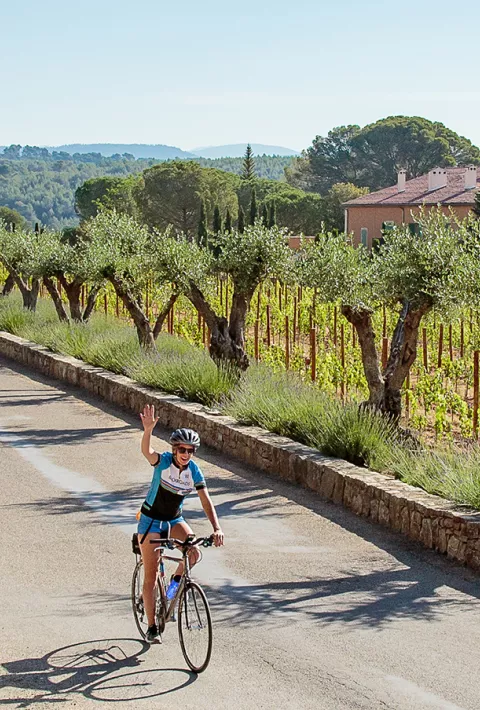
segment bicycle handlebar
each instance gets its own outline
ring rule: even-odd
[[[197,545],[200,545],[204,547],[209,547],[213,545],[214,536],[213,534],[207,537],[201,537],[194,539],[189,537],[184,541],[173,538],[161,538],[157,540],[150,540],[150,544],[154,544],[160,547],[167,547],[170,549],[174,549],[174,547],[179,547],[186,550]]]

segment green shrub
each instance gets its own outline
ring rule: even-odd
[[[428,492],[451,500],[460,504],[466,504],[480,510],[480,448],[477,443],[469,447],[461,448],[453,445],[448,449],[435,451],[429,450],[415,453],[404,450],[397,450],[391,462],[391,467],[396,476],[408,484],[422,488]]]
[[[159,339],[157,352],[139,354],[129,368],[128,373],[130,377],[143,384],[210,406],[214,404],[221,399],[229,396],[236,381],[235,375],[227,368],[218,368],[206,352],[190,345],[186,350],[184,344],[176,351],[173,336],[166,336]]]
[[[361,466],[366,465],[385,471],[390,461],[396,440],[395,427],[383,417],[370,411],[360,409],[354,404],[344,405],[338,400],[308,385],[293,373],[275,372],[264,366],[251,366],[225,406],[226,412],[246,424],[254,424],[317,448],[326,455],[342,458]]]

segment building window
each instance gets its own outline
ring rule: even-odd
[[[414,236],[421,236],[422,234],[421,225],[417,223],[413,222],[412,222],[408,224],[408,226],[410,233]]]
[[[366,228],[361,228],[360,232],[361,244],[366,247],[368,246],[368,229]]]
[[[386,232],[391,231],[395,228],[395,222],[393,221],[384,221],[382,224],[382,232]]]

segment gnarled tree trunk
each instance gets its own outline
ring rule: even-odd
[[[51,297],[55,307],[58,316],[60,321],[67,322],[69,321],[69,318],[55,284],[52,278],[43,276],[43,280],[44,284],[48,291]]]
[[[11,293],[13,289],[15,284],[15,280],[14,275],[10,272],[9,272],[1,293],[1,296],[7,296]]]
[[[141,347],[152,350],[155,346],[155,341],[152,328],[149,320],[143,310],[141,303],[129,287],[122,282],[117,276],[110,276],[109,279],[114,287],[116,293],[124,304],[133,321],[137,331],[137,336]]]
[[[214,361],[232,364],[240,370],[246,370],[250,364],[245,349],[245,322],[251,297],[250,293],[233,292],[232,305],[229,323],[224,316],[218,316],[213,310],[198,287],[191,282],[187,296],[197,310],[204,318],[210,330],[210,355]]]
[[[431,310],[430,304],[424,304],[416,309],[411,307],[409,303],[405,301],[392,338],[390,353],[384,373],[384,398],[383,409],[396,419],[401,417],[401,389],[407,377],[408,373],[416,358],[419,328],[422,317]]]
[[[32,278],[30,286],[28,284],[19,274],[15,274],[15,281],[21,292],[23,300],[23,307],[28,310],[35,311],[38,299],[40,284],[40,280],[37,278]]]
[[[382,411],[398,421],[401,415],[401,390],[410,369],[416,358],[419,328],[422,317],[430,311],[432,305],[425,303],[416,308],[412,308],[411,304],[405,301],[398,319],[392,339],[389,357],[384,372],[382,373],[378,355],[375,345],[375,335],[372,318],[372,312],[368,309],[355,309],[347,305],[342,305],[342,312],[349,322],[353,324],[357,332],[362,354],[363,367],[369,390],[369,399],[367,404]]]

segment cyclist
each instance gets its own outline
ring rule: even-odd
[[[224,545],[224,538],[213,503],[209,495],[202,472],[192,458],[200,444],[200,437],[193,429],[181,428],[174,431],[171,436],[172,452],[156,453],[151,445],[151,434],[158,420],[153,405],[146,405],[140,415],[144,430],[141,443],[141,452],[154,468],[153,476],[149,492],[141,508],[137,532],[144,566],[143,598],[148,622],[146,640],[152,644],[159,634],[155,621],[155,607],[154,590],[158,560],[158,556],[149,540],[158,539],[161,532],[183,541],[192,534],[192,530],[182,516],[183,499],[196,489],[203,508],[212,526],[215,546]],[[167,588],[167,598],[172,599],[177,591],[183,570],[183,564],[181,561]],[[198,561],[199,551],[192,547],[189,558],[192,566]]]

